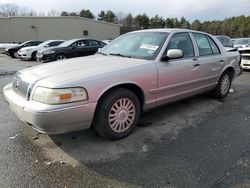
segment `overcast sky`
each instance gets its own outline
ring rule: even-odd
[[[128,13],[130,12],[134,15],[145,13],[151,17],[157,14],[165,18],[170,17],[179,17],[183,16],[191,21],[198,19],[203,21],[207,20],[222,19],[229,17],[243,15],[250,16],[250,0],[183,0],[0,0],[0,3],[15,3],[21,6],[29,7],[37,12],[44,12],[46,13],[51,10],[64,11],[78,11],[82,9],[89,9],[96,15],[102,10],[111,10],[117,13],[118,12]]]

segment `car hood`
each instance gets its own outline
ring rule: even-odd
[[[33,46],[29,47],[24,47],[19,50],[21,51],[31,50],[35,48],[36,48],[36,46]]]
[[[250,47],[245,47],[243,48],[239,48],[238,51],[250,50]]]
[[[111,56],[105,56],[97,54],[96,55],[85,57],[75,58],[66,60],[58,61],[47,64],[37,66],[22,70],[17,74],[21,74],[22,80],[28,83],[34,83],[39,81],[39,85],[43,85],[47,87],[61,87],[68,84],[74,84],[83,82],[98,78],[104,76],[109,76],[112,74],[118,74],[123,73],[127,71],[135,71],[134,67],[135,68],[147,63],[151,63],[151,61],[147,60],[127,58],[123,57]]]

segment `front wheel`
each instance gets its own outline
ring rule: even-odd
[[[35,52],[37,51],[33,52],[31,56],[31,60],[34,61],[36,60],[36,56],[37,52]]]
[[[58,54],[56,57],[57,62],[59,60],[67,59],[65,58],[67,57],[63,54]]]
[[[231,87],[231,84],[232,80],[231,75],[229,71],[225,71],[221,76],[216,87],[212,92],[212,95],[217,98],[225,98],[228,94]]]
[[[119,139],[128,136],[132,132],[139,120],[140,116],[140,104],[138,98],[134,93],[127,89],[120,88],[112,91],[104,97],[102,99],[98,105],[97,108],[94,120],[93,125],[95,129],[101,136],[113,139]]]

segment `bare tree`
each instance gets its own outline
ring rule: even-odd
[[[13,16],[17,16],[19,8],[16,4],[12,4],[9,3],[5,4],[0,5],[0,16],[3,17]]]
[[[54,10],[50,10],[47,14],[47,16],[60,16],[60,13],[58,11]]]
[[[36,12],[31,9],[25,7],[21,7],[13,3],[7,3],[5,4],[0,4],[0,17],[18,16],[35,16],[37,15]]]

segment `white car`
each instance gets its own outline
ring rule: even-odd
[[[243,48],[239,48],[238,50],[241,54],[241,67],[245,70],[250,70],[250,43]]]
[[[44,42],[37,46],[26,47],[22,48],[18,51],[18,55],[21,60],[35,60],[36,58],[36,53],[37,51],[42,49],[45,48],[57,46],[64,42],[64,40],[48,40]]]
[[[5,54],[5,49],[8,48],[15,47],[19,45],[20,44],[8,43],[0,43],[0,52],[4,52]]]

